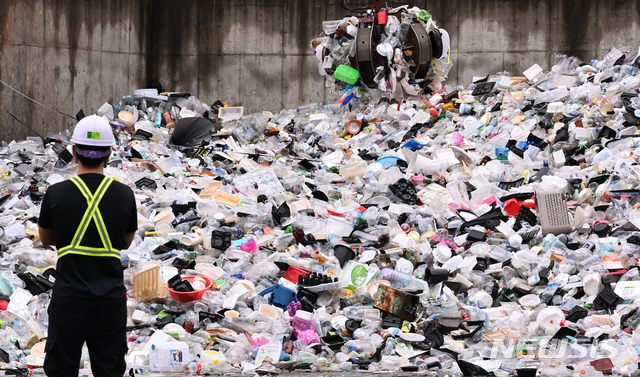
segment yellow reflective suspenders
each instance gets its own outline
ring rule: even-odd
[[[98,206],[108,188],[113,181],[113,178],[105,177],[93,195],[84,182],[77,176],[70,179],[78,188],[87,201],[88,206],[71,242],[71,244],[60,249],[58,257],[60,258],[68,254],[75,254],[100,257],[115,257],[120,259],[120,251],[112,248],[111,242],[108,233]],[[91,221],[95,222],[103,247],[99,248],[82,246],[80,244],[86,232]]]

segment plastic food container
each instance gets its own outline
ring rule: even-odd
[[[219,118],[225,120],[240,119],[243,115],[243,109],[242,105],[237,107],[223,107],[219,109],[218,119]]]
[[[334,77],[339,80],[343,81],[349,84],[355,84],[358,79],[360,75],[357,69],[344,65],[339,65],[334,73]]]

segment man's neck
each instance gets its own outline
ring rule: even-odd
[[[102,165],[98,166],[99,167],[92,168],[84,166],[80,163],[78,163],[78,175],[85,174],[93,173],[96,174],[104,174],[104,169]]]

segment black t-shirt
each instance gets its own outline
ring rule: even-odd
[[[56,279],[53,290],[52,302],[69,305],[97,306],[126,300],[126,290],[123,280],[123,269],[120,259],[112,257],[95,257],[69,253],[58,259],[56,270]],[[74,235],[87,208],[87,201],[73,181],[67,180],[49,187],[42,201],[39,224],[42,228],[53,229],[55,245],[58,249],[70,245]],[[104,222],[114,250],[122,250],[126,245],[125,235],[137,231],[137,213],[135,200],[132,189],[114,180],[106,191],[98,207]],[[95,222],[91,221],[80,245],[91,247],[103,247]],[[92,173],[79,175],[93,195],[105,176]]]

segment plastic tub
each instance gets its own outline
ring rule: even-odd
[[[391,203],[390,199],[385,196],[376,196],[371,198],[365,203],[368,204],[375,205],[381,208],[388,207]]]
[[[212,286],[212,282],[210,278],[203,276],[188,276],[181,279],[186,280],[193,284],[195,279],[205,279],[205,288],[191,292],[180,292],[176,291],[169,287],[167,288],[173,298],[180,302],[186,303],[198,300],[200,300]]]
[[[368,167],[366,161],[360,161],[352,165],[339,170],[340,174],[345,180],[350,180],[356,177],[361,177],[368,171]]]
[[[279,319],[282,314],[282,309],[276,307],[272,305],[269,305],[265,304],[260,306],[259,311],[262,314],[268,317],[269,319],[274,320]]]
[[[162,221],[155,224],[155,232],[159,235],[166,235],[173,232],[175,230],[171,222],[166,221]]]
[[[135,123],[137,120],[131,112],[124,110],[119,112],[118,117],[120,121],[128,127],[132,127]]]

